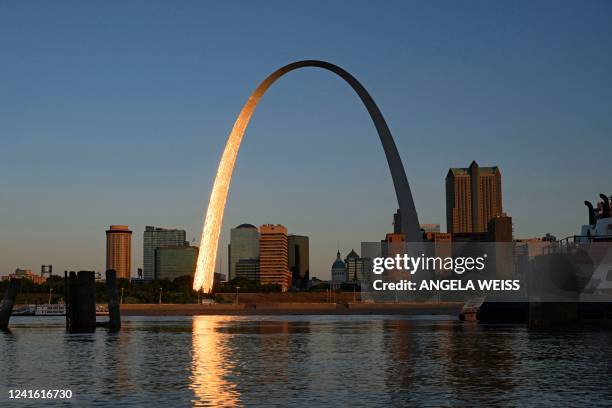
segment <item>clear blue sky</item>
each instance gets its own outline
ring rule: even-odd
[[[105,229],[111,224],[127,224],[134,230],[133,273],[142,263],[142,232],[146,225],[184,228],[197,239],[219,157],[236,115],[257,83],[277,67],[298,59],[324,59],[346,68],[366,86],[379,105],[395,137],[412,187],[421,222],[445,223],[444,178],[449,167],[467,166],[472,160],[502,168],[504,208],[513,217],[516,237],[542,236],[547,231],[561,237],[575,233],[587,216],[582,200],[595,200],[600,192],[612,193],[612,1],[435,2],[285,2],[121,1],[98,2],[0,1],[0,275],[12,272],[17,266],[38,271],[41,264],[53,263],[55,270],[104,269]],[[225,267],[228,229],[240,223],[283,223],[291,232],[311,237],[311,273],[327,279],[338,241],[343,255],[362,241],[378,241],[389,231],[396,202],[384,155],[365,110],[347,85],[329,73],[311,69],[294,72],[273,86],[256,112],[240,152],[225,219],[221,256]]]

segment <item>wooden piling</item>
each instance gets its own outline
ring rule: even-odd
[[[70,325],[70,317],[71,315],[70,310],[71,300],[70,295],[71,295],[69,286],[68,271],[64,271],[64,290],[65,314],[66,330],[69,331]]]
[[[0,310],[0,330],[8,330],[8,326],[12,311],[20,284],[20,279],[11,278],[8,286],[5,293]]]
[[[121,327],[120,309],[117,283],[116,274],[116,270],[106,270],[106,283],[108,299],[109,325],[108,325],[109,331],[119,331]]]
[[[70,271],[68,286],[69,286],[68,307],[67,314],[68,331],[72,333],[88,333],[95,332],[96,324],[95,276],[95,273],[90,271],[79,271],[78,274]]]

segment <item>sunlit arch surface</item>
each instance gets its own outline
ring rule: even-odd
[[[241,142],[252,115],[260,99],[274,82],[287,73],[299,68],[310,67],[321,68],[335,73],[347,82],[358,95],[368,111],[377,131],[385,153],[393,181],[399,206],[402,216],[402,229],[408,242],[421,242],[421,236],[418,218],[407,178],[398,152],[390,131],[380,111],[374,101],[366,90],[350,73],[335,65],[324,61],[312,60],[305,60],[289,64],[275,71],[264,80],[251,95],[241,111],[233,126],[221,158],[204,220],[193,286],[194,290],[201,290],[207,293],[212,290],[218,244],[228,192],[234,167]]]

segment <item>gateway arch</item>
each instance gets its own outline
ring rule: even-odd
[[[249,122],[260,100],[271,85],[281,77],[293,70],[308,67],[322,68],[336,74],[349,84],[359,97],[368,111],[378,133],[390,170],[401,214],[402,231],[405,235],[407,242],[418,242],[422,240],[418,218],[410,188],[401,159],[391,133],[383,116],[373,99],[357,79],[340,67],[325,61],[313,60],[305,60],[292,63],[280,68],[271,74],[255,89],[242,109],[234,124],[223,152],[214,183],[204,221],[194,279],[193,289],[209,293],[212,289],[217,251],[227,197],[234,167],[240,145]]]

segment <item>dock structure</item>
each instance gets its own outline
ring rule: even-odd
[[[66,330],[71,333],[94,333],[97,327],[106,327],[112,332],[118,332],[121,327],[120,309],[117,280],[115,270],[106,270],[106,285],[108,300],[109,322],[96,322],[96,296],[95,273],[90,271],[66,272],[64,276],[65,281],[66,305]]]
[[[11,278],[8,286],[5,292],[2,303],[0,309],[0,330],[8,330],[8,326],[9,322],[11,316],[17,293],[19,289],[20,285],[20,279]]]
[[[71,333],[90,333],[95,332],[96,326],[96,307],[95,284],[95,273],[91,271],[79,271],[78,273],[70,272],[66,279],[67,288],[66,304],[67,308],[66,313],[66,329]]]

